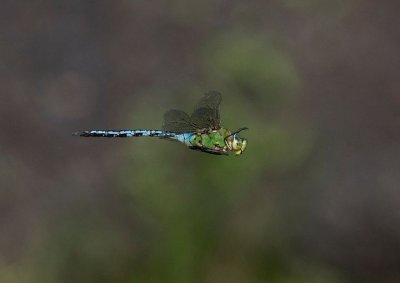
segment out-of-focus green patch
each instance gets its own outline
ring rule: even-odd
[[[268,39],[259,35],[250,35],[239,33],[233,33],[215,39],[205,48],[205,54],[204,71],[209,80],[211,85],[216,85],[221,86],[229,91],[245,95],[250,100],[256,102],[254,107],[262,106],[262,109],[271,111],[279,107],[291,97],[292,97],[299,82],[294,66],[288,57],[271,43]]]
[[[286,127],[278,121],[264,121],[264,113],[254,109],[254,102],[249,101],[244,94],[233,92],[222,96],[224,100],[221,109],[221,124],[233,130],[242,126],[248,126],[251,130],[240,133],[250,141],[248,147],[242,156],[216,156],[193,151],[181,144],[154,138],[132,138],[124,171],[120,175],[121,187],[134,203],[133,212],[141,218],[145,226],[158,236],[148,239],[154,248],[149,259],[142,262],[142,268],[135,271],[138,277],[147,282],[192,282],[200,270],[207,268],[209,261],[222,239],[219,233],[229,216],[230,210],[260,182],[266,173],[272,175],[285,173],[299,166],[309,153],[312,146],[312,131],[302,131]],[[158,98],[163,95],[163,101],[168,96],[176,101],[165,101],[169,105],[178,104],[183,105],[191,99],[192,107],[181,109],[190,113],[203,93],[192,94],[189,86],[188,91],[180,91],[185,95],[175,96],[164,91],[147,96],[142,105],[138,104],[133,106],[133,121],[148,119],[153,125],[149,128],[156,128],[161,125],[163,113],[170,107],[156,113],[143,105],[160,109]],[[178,102],[183,96],[185,103]],[[151,270],[151,278],[147,277]],[[254,94],[260,95],[261,91]]]
[[[233,130],[246,125],[251,130],[242,132],[241,136],[248,138],[248,147],[242,156],[216,156],[192,151],[180,144],[152,138],[132,139],[128,161],[120,177],[121,186],[134,203],[133,212],[142,219],[144,225],[158,235],[150,239],[153,249],[149,258],[143,261],[142,268],[135,271],[137,277],[147,282],[190,282],[196,279],[199,271],[207,268],[209,260],[222,240],[219,235],[219,231],[229,217],[229,211],[260,182],[266,173],[270,175],[279,175],[298,167],[309,153],[313,143],[312,131],[299,130],[285,126],[279,119],[265,120],[279,112],[294,95],[298,82],[295,69],[287,57],[265,40],[241,34],[234,34],[217,39],[207,48],[204,69],[205,79],[210,88],[223,91],[223,103],[221,107],[221,124]],[[136,127],[158,128],[162,123],[163,113],[171,108],[178,108],[190,113],[197,102],[208,89],[198,92],[199,86],[194,83],[178,93],[169,92],[164,89],[155,90],[138,104],[133,106],[132,121],[146,120],[148,124],[142,126],[134,123]],[[274,272],[280,274],[280,264]],[[151,270],[152,276],[147,277]]]
[[[180,22],[187,25],[190,24],[195,24],[201,21],[207,20],[204,15],[210,15],[212,11],[212,7],[205,1],[194,1],[176,0],[168,1],[167,9],[170,13],[171,17],[174,21]]]
[[[24,264],[18,263],[20,264],[6,264],[2,262],[0,262],[0,282],[15,283],[27,283],[32,282],[32,278],[34,278],[35,271],[33,270],[32,265],[23,263]]]
[[[109,218],[106,212],[95,209],[88,203],[79,207],[74,207],[74,211],[64,215],[62,223],[55,220],[55,223],[48,223],[53,229],[46,231],[46,236],[40,235],[31,246],[32,250],[28,251],[27,259],[31,259],[30,254],[35,254],[34,261],[22,259],[15,270],[17,275],[18,282],[126,282],[130,274],[126,272],[134,258],[137,250],[141,248],[136,245],[136,234],[127,234],[128,229],[112,222],[116,219]],[[33,271],[25,274],[27,278],[18,275],[18,267]],[[0,282],[14,282],[10,280]]]
[[[299,83],[295,69],[289,58],[266,40],[242,34],[232,34],[213,41],[205,50],[204,79],[209,88],[199,92],[198,84],[187,84],[178,92],[164,88],[154,89],[146,95],[141,97],[141,102],[133,105],[131,121],[135,127],[157,129],[162,123],[163,114],[171,108],[184,110],[190,114],[202,94],[211,89],[220,90],[224,96],[220,111],[222,126],[232,130],[245,126],[249,127],[250,131],[244,131],[239,134],[248,139],[248,149],[240,156],[217,156],[193,151],[181,144],[154,138],[131,138],[125,166],[120,175],[120,187],[126,195],[132,199],[132,212],[140,218],[143,226],[156,235],[148,239],[149,255],[141,261],[141,268],[134,271],[143,282],[188,282],[199,281],[198,274],[209,267],[209,261],[223,242],[230,240],[249,261],[242,266],[250,271],[257,266],[259,261],[270,260],[271,275],[263,278],[273,279],[277,282],[283,278],[285,264],[279,261],[286,252],[283,248],[277,250],[274,256],[268,254],[278,244],[284,248],[286,238],[275,232],[267,233],[279,221],[273,210],[258,210],[266,215],[258,215],[257,226],[251,226],[256,239],[270,238],[260,255],[252,257],[246,254],[255,252],[252,247],[242,251],[240,240],[240,228],[231,230],[232,235],[226,235],[222,232],[238,205],[255,190],[261,190],[259,183],[270,176],[281,176],[301,167],[305,159],[310,155],[313,144],[313,131],[305,125],[294,126],[295,116],[282,119],[280,115],[293,100]],[[146,121],[146,125],[137,125],[139,120]],[[255,271],[254,279],[260,279]]]
[[[295,8],[310,9],[331,4],[332,4],[334,5],[338,3],[332,3],[332,1],[326,0],[307,0],[303,1],[289,0],[282,0],[282,1],[285,5],[286,6],[291,8]]]
[[[313,0],[300,1],[292,0],[282,0],[282,1],[286,7],[299,9],[303,11],[311,13],[311,12],[315,13],[316,10],[323,11],[327,11],[331,13],[336,13],[341,14],[346,12],[350,10],[354,5],[354,1],[345,1]]]

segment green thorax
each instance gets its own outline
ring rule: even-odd
[[[219,148],[223,148],[226,146],[225,143],[225,137],[229,135],[230,133],[231,132],[224,128],[220,128],[219,130],[211,130],[207,132],[197,133],[195,139],[194,137],[193,145],[205,147],[211,149]]]

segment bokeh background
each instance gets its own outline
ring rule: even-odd
[[[129,0],[113,1],[82,1],[70,0],[12,1],[4,0],[0,7],[0,283],[42,282],[266,282],[279,283],[400,282],[400,55],[400,1],[353,0],[189,1],[180,0],[160,1]],[[180,144],[153,139],[87,139],[70,136],[73,131],[88,129],[160,128],[164,111],[174,108],[190,111],[207,90],[220,90],[223,94],[221,113],[223,125],[229,128],[250,127],[243,135],[249,140],[247,151],[239,157],[214,156],[188,150]]]

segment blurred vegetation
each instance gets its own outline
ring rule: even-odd
[[[229,270],[243,269],[248,271],[240,275],[243,279],[256,281],[271,280],[278,282],[285,280],[299,282],[288,274],[284,262],[285,252],[275,246],[282,245],[280,232],[266,243],[264,239],[271,237],[269,229],[278,221],[270,208],[255,208],[264,210],[262,219],[249,219],[235,227],[231,227],[241,210],[253,207],[247,202],[250,195],[259,193],[258,184],[264,180],[266,174],[280,175],[298,168],[310,154],[313,140],[311,130],[295,130],[276,117],[293,96],[298,80],[293,64],[282,54],[261,39],[243,34],[236,34],[219,40],[205,49],[203,79],[210,85],[219,85],[225,94],[221,112],[222,122],[232,128],[248,125],[251,131],[243,133],[250,141],[246,155],[228,158],[188,152],[181,145],[143,140],[131,145],[131,162],[127,164],[121,177],[121,186],[135,201],[135,214],[143,215],[143,224],[151,230],[151,250],[145,250],[140,268],[136,272],[140,282],[194,282],[208,279],[199,277],[212,261],[221,261]],[[154,115],[154,111],[146,111],[146,107],[134,108],[134,116],[156,121],[162,114]],[[193,91],[196,87],[187,86],[189,97],[198,99],[202,95]],[[240,234],[242,229],[253,229],[249,238]],[[254,250],[252,241],[257,241],[263,250]],[[224,259],[226,251],[238,259]],[[272,109],[263,117],[261,109]],[[152,254],[148,262],[145,254]],[[148,105],[157,105],[155,100]],[[157,99],[160,94],[151,96]],[[271,119],[266,124],[267,116]],[[217,282],[222,279],[212,278]]]
[[[7,44],[0,46],[1,92],[10,95],[0,103],[1,154],[0,159],[0,282],[144,282],[256,282],[281,283],[398,282],[399,276],[398,184],[399,155],[398,114],[398,61],[393,59],[399,47],[397,4],[392,0],[385,6],[372,1],[339,3],[328,1],[256,1],[247,3],[238,1],[150,1],[91,2],[45,0],[25,6],[8,1],[0,11],[3,25],[0,36]],[[189,150],[181,144],[154,139],[81,139],[69,137],[70,132],[83,129],[120,128],[158,129],[164,113],[172,107],[190,112],[203,93],[213,89],[222,92],[221,118],[223,126],[233,130],[246,125],[250,129],[241,133],[249,142],[242,156],[213,156]]]

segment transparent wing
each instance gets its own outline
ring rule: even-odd
[[[190,118],[192,124],[195,125],[199,129],[209,129],[207,128],[216,129],[220,129],[220,123],[219,106],[222,100],[222,97],[220,93],[216,91],[211,91],[206,93],[204,97],[200,100],[192,114]]]
[[[168,131],[178,133],[192,132],[196,132],[197,128],[192,122],[190,116],[186,113],[184,111],[178,110],[170,110],[164,114],[164,122],[162,126],[163,131]]]

